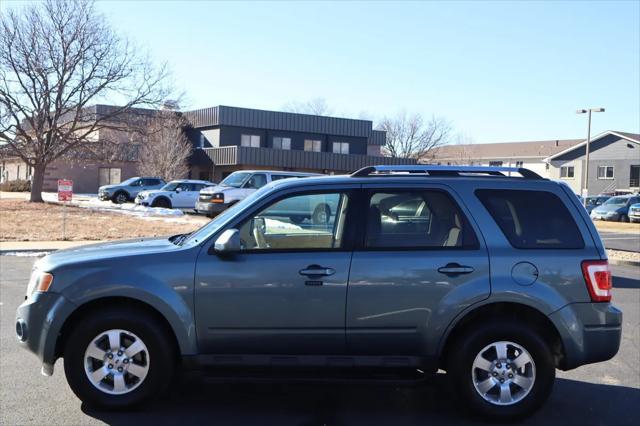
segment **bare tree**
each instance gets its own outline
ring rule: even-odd
[[[287,103],[283,107],[283,111],[305,114],[309,114],[323,116],[327,116],[332,114],[333,110],[329,106],[325,98],[315,98],[304,102],[300,102],[296,101]]]
[[[47,0],[42,3],[32,4],[20,10],[7,9],[0,16],[0,142],[9,147],[7,151],[34,169],[30,201],[42,201],[41,193],[46,166],[53,161],[95,142],[100,131],[106,129],[126,128],[126,124],[119,117],[137,107],[156,107],[167,96],[165,66],[154,67],[148,57],[141,55],[126,40],[119,37],[94,8],[91,0],[73,0],[65,1]],[[89,105],[107,101],[116,102],[122,106],[100,109]]]
[[[405,112],[401,112],[394,118],[385,117],[377,128],[386,132],[386,143],[383,147],[383,152],[391,157],[425,159],[429,159],[429,153],[436,148],[448,142],[451,130],[451,126],[445,119],[433,116],[427,123],[420,114],[415,114],[409,115]]]
[[[176,111],[161,111],[152,120],[147,131],[147,135],[140,148],[140,163],[137,169],[141,175],[161,177],[167,181],[186,177],[189,170],[188,160],[192,153],[193,148],[184,131],[187,124],[186,120]]]

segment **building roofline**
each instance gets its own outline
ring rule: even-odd
[[[640,139],[635,139],[627,135],[620,132],[615,131],[607,130],[595,136],[590,139],[590,143],[600,139],[608,135],[614,135],[626,140],[640,145]],[[550,156],[546,157],[543,161],[547,163],[553,159],[560,156],[586,145],[587,141],[586,139],[581,142],[571,147]]]

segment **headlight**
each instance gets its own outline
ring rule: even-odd
[[[49,273],[36,270],[34,270],[31,276],[27,289],[27,296],[31,295],[34,291],[44,292],[48,291],[53,281],[53,275]]]

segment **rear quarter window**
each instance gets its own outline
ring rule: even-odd
[[[559,197],[549,191],[507,190],[485,190],[476,190],[476,195],[490,214],[512,246],[519,249],[579,249],[584,248],[584,241],[578,228],[573,218],[565,205]]]

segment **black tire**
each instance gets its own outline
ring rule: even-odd
[[[329,222],[331,214],[331,209],[326,203],[322,203],[317,206],[314,210],[312,217],[312,224],[326,224]]]
[[[510,320],[500,321],[493,321],[475,326],[454,342],[449,353],[448,366],[447,370],[454,391],[462,401],[464,406],[473,412],[490,419],[506,421],[521,418],[537,410],[550,395],[555,378],[555,369],[554,358],[549,346],[535,328],[529,325],[513,323],[509,324]],[[487,401],[479,394],[474,385],[472,375],[472,368],[475,357],[487,346],[494,342],[509,341],[521,346],[529,353],[535,364],[535,380],[533,386],[529,392],[523,399],[511,405],[497,405]]]
[[[628,223],[630,221],[628,216],[623,214],[620,218],[620,222],[626,222]]]
[[[172,379],[176,362],[172,342],[164,329],[158,325],[158,320],[144,311],[133,315],[131,309],[113,307],[100,310],[93,310],[90,314],[79,321],[66,340],[64,351],[64,369],[67,380],[71,388],[78,398],[89,405],[94,407],[110,409],[122,409],[135,406],[164,391]],[[94,338],[101,333],[113,329],[127,330],[142,339],[148,350],[148,373],[142,382],[128,393],[115,395],[104,392],[95,387],[88,378],[85,369],[85,351]]]
[[[292,215],[294,216],[290,216],[289,218],[292,223],[297,225],[301,223],[305,220],[305,217],[300,215]]]
[[[127,202],[131,200],[130,199],[128,195],[125,191],[119,191],[114,194],[112,198],[112,202],[116,204],[122,204]]]
[[[155,199],[152,204],[151,206],[153,207],[164,208],[172,208],[172,204],[170,200],[165,197],[160,197],[156,199]]]

